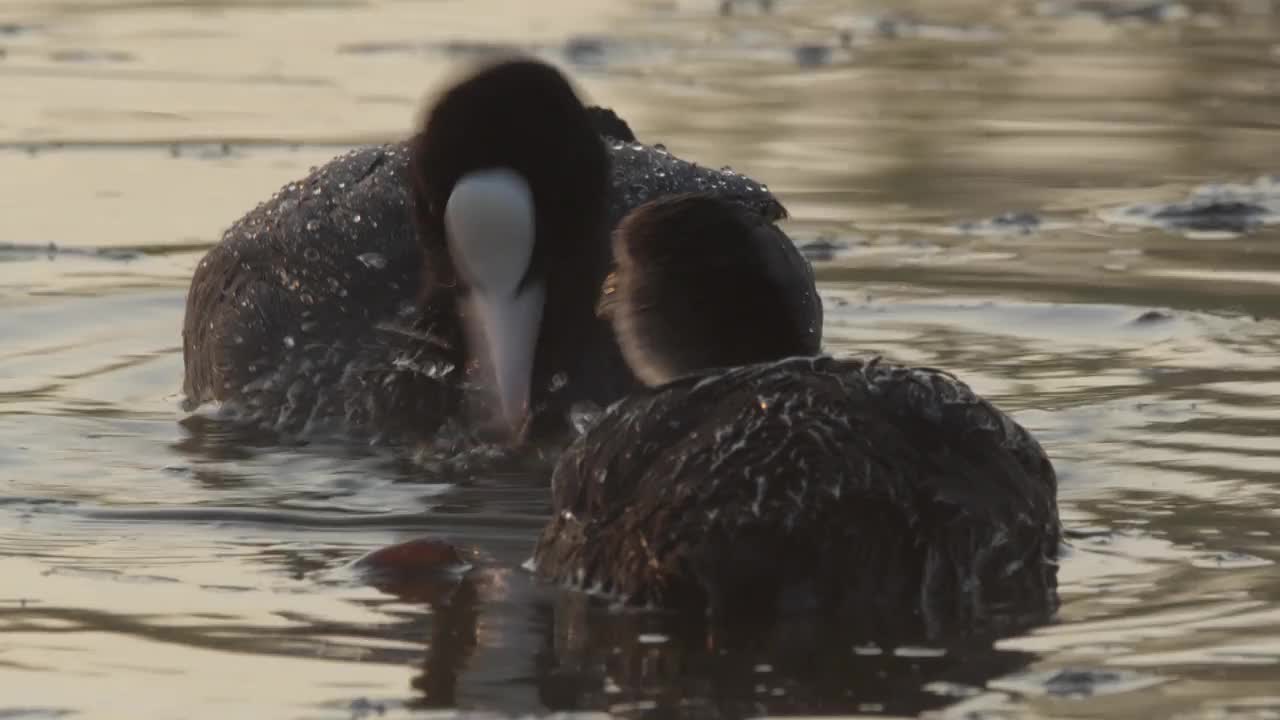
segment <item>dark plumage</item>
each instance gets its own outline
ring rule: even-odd
[[[594,302],[610,262],[608,231],[630,209],[655,197],[697,190],[713,191],[768,219],[784,216],[782,206],[760,185],[743,176],[700,168],[656,149],[634,143],[628,125],[609,110],[583,107],[560,73],[538,62],[508,61],[486,67],[446,91],[427,116],[424,131],[410,142],[352,151],[290,184],[232,226],[200,263],[192,279],[184,325],[185,391],[189,405],[225,400],[259,423],[295,433],[334,421],[343,429],[404,441],[430,437],[444,422],[462,416],[473,364],[458,304],[468,288],[460,287],[441,229],[441,203],[460,173],[496,164],[517,169],[529,183],[536,203],[537,235],[528,274],[541,276],[547,295],[535,356],[530,400],[535,429],[553,435],[564,428],[565,408],[582,400],[606,405],[637,385],[621,359],[609,325],[593,315]]]
[[[553,479],[553,516],[534,550],[538,575],[593,590],[630,604],[712,612],[716,617],[759,616],[797,609],[886,618],[916,617],[930,622],[969,621],[996,609],[1046,610],[1056,603],[1056,556],[1060,534],[1054,468],[1036,441],[1019,425],[945,371],[896,366],[873,359],[812,358],[813,349],[785,285],[772,280],[755,244],[741,237],[754,223],[714,198],[666,201],[637,211],[614,239],[620,261],[609,310],[629,362],[652,369],[641,373],[654,386],[619,401],[560,457]],[[686,311],[651,292],[675,293],[676,277],[703,279],[697,308]],[[741,248],[741,253],[686,253],[683,263],[671,263],[659,249],[670,246]]]
[[[811,267],[777,226],[757,214],[708,195],[691,194],[655,201],[626,217],[613,236],[614,258],[618,268],[606,285],[600,306],[602,315],[611,318],[625,358],[641,380],[654,384],[665,378],[709,368],[768,361],[791,354],[813,354],[819,352],[822,330],[822,310]],[[656,322],[660,317],[679,320]]]

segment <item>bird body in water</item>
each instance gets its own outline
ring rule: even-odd
[[[224,402],[259,424],[294,433],[330,426],[395,442],[422,441],[460,417],[463,428],[490,412],[502,423],[522,423],[519,438],[553,437],[567,432],[566,410],[579,401],[606,405],[639,385],[618,351],[610,326],[593,313],[600,285],[611,264],[608,231],[632,208],[663,195],[698,190],[725,196],[771,221],[786,213],[765,187],[742,175],[703,168],[636,141],[627,124],[609,110],[585,107],[561,73],[539,62],[517,59],[488,64],[445,90],[426,114],[422,130],[407,142],[352,151],[288,185],[228,229],[221,242],[200,261],[191,282],[184,325],[184,390],[189,408],[210,401]],[[484,393],[466,392],[492,375],[506,383],[491,403]]]
[[[659,200],[634,212],[614,236],[617,265],[601,309],[615,325],[625,357],[648,386],[613,405],[559,459],[553,478],[553,514],[534,550],[537,575],[633,605],[705,612],[720,618],[775,616],[792,611],[834,613],[877,625],[898,621],[969,622],[994,609],[1049,611],[1056,605],[1056,558],[1060,536],[1054,468],[1036,440],[1016,422],[945,371],[894,365],[875,358],[822,357],[804,332],[805,309],[771,276],[774,227],[718,199],[694,196]],[[697,293],[695,310],[671,288]]]

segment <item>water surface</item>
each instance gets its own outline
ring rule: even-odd
[[[7,717],[384,717],[434,712],[604,710],[626,715],[792,712],[907,716],[1264,718],[1280,716],[1280,529],[1280,160],[1280,7],[1268,0],[1149,2],[594,1],[168,2],[0,0],[0,578],[0,715]],[[521,569],[549,506],[543,478],[444,475],[393,450],[322,438],[287,442],[180,409],[181,323],[186,285],[199,256],[242,211],[351,145],[398,138],[412,126],[432,88],[473,57],[514,47],[564,65],[593,100],[617,108],[642,138],[704,164],[731,166],[768,182],[794,215],[786,228],[814,259],[827,307],[827,348],[951,368],[1037,434],[1059,468],[1061,508],[1072,538],[1060,573],[1062,605],[1055,622],[1011,636],[899,648],[801,633],[756,647],[708,648],[651,619],[594,612],[573,596],[537,589]],[[345,565],[370,549],[424,535],[454,541],[477,569],[463,580],[430,583],[401,598],[356,581]]]

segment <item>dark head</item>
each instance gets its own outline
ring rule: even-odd
[[[606,285],[600,306],[602,314],[610,318],[623,354],[634,373],[648,385],[657,385],[698,370],[766,362],[792,356],[816,354],[820,348],[822,313],[811,268],[781,229],[747,209],[729,201],[705,195],[685,195],[661,199],[637,208],[618,226],[613,239],[616,269]]]
[[[608,249],[605,243],[609,161],[593,120],[562,73],[541,62],[517,59],[490,64],[445,90],[428,112],[422,130],[412,141],[410,162],[417,228],[425,254],[424,304],[460,311],[471,331],[468,355],[490,366],[504,414],[513,427],[524,421],[532,393],[546,387],[565,361],[565,342],[580,325],[593,323],[592,309],[601,279],[607,271]]]

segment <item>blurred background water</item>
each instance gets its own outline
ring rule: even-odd
[[[623,715],[794,712],[908,716],[1280,718],[1280,258],[1280,4],[1274,0],[917,0],[903,3],[854,0],[423,0],[0,0],[0,717],[383,717],[426,713],[598,710]],[[642,139],[704,164],[730,166],[767,182],[793,213],[786,229],[814,260],[827,309],[827,349],[950,368],[1037,434],[1057,465],[1071,546],[1060,570],[1062,608],[1055,622],[1018,635],[941,647],[880,647],[821,637],[719,653],[640,618],[593,615],[577,598],[536,588],[520,569],[549,506],[544,479],[514,476],[440,477],[389,450],[333,440],[288,444],[180,410],[181,322],[186,285],[197,259],[244,210],[351,145],[403,137],[438,84],[476,57],[512,50],[533,53],[566,67],[592,101],[617,108]],[[354,580],[345,564],[372,548],[426,534],[455,542],[477,569],[465,579],[392,595]]]

